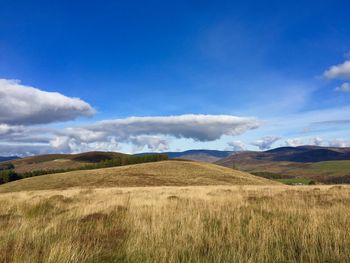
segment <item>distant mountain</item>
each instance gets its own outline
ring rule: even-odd
[[[4,157],[0,156],[0,162],[3,162],[13,160],[18,159],[21,157],[14,156]]]
[[[167,154],[170,160],[171,159],[186,159],[190,160],[207,162],[212,163],[229,156],[235,152],[231,151],[210,150],[203,149],[199,149],[197,150],[191,150],[179,152],[165,152],[162,154]],[[140,153],[136,155],[155,154],[153,153]]]
[[[267,176],[267,178],[286,177],[304,177],[311,178],[317,181],[331,183],[335,177],[340,182],[348,181],[347,176],[350,180],[350,156],[350,148],[323,147],[317,146],[300,146],[298,147],[282,147],[262,152],[253,151],[249,151],[233,154],[217,161],[214,163],[224,166],[238,169],[252,173]]]
[[[350,148],[321,147],[317,146],[301,146],[297,147],[282,147],[262,152],[249,151],[245,152],[237,153],[221,160],[216,162],[220,164],[224,164],[228,162],[241,161],[245,160],[248,161],[274,161],[297,162],[304,163],[337,160],[350,160]]]

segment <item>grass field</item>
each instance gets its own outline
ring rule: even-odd
[[[276,186],[217,186],[110,188],[92,189],[86,188],[62,190],[28,191],[0,194],[0,262],[195,262],[350,262],[350,186],[292,186],[278,185]]]
[[[346,175],[350,175],[350,161],[348,160],[342,160],[340,161],[329,161],[321,162],[310,164],[308,168],[314,173],[317,173],[323,175],[337,176]]]
[[[338,183],[340,177],[349,178],[346,182],[350,182],[350,160],[340,160],[338,161],[326,161],[311,163],[280,162],[264,161],[257,161],[244,163],[240,164],[236,164],[234,167],[239,170],[245,171],[256,174],[263,173],[270,173],[273,180],[275,176],[281,177],[286,177],[287,180],[289,177],[300,178],[308,178],[317,182],[329,184],[333,184]]]

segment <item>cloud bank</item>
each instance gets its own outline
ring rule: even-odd
[[[102,121],[90,126],[86,126],[85,129],[90,131],[107,133],[122,139],[124,139],[130,136],[147,135],[168,135],[177,138],[186,138],[198,141],[212,141],[220,138],[224,135],[234,136],[239,135],[249,130],[258,128],[260,124],[258,122],[255,118],[247,118],[228,115],[197,115],[190,114],[186,115],[157,117],[132,117],[124,119],[119,119]]]
[[[81,116],[89,116],[94,114],[95,110],[87,103],[77,98],[71,98],[55,92],[47,92],[33,87],[22,85],[19,81],[15,80],[0,79],[0,124],[17,125],[25,125],[44,124],[56,122],[72,120]]]
[[[212,141],[219,139],[224,135],[233,136],[239,135],[249,130],[258,128],[260,124],[255,118],[247,118],[228,115],[196,115],[190,114],[188,115],[153,117],[133,117],[122,119],[107,120],[84,126],[66,129],[57,133],[57,137],[51,141],[51,146],[58,149],[64,149],[74,151],[74,147],[83,144],[89,144],[95,142],[103,142],[107,143],[113,140],[120,143],[131,143],[139,150],[146,147],[150,150],[154,150],[163,151],[169,148],[168,143],[163,137],[183,138],[201,142]]]
[[[13,125],[3,124],[0,125],[0,152],[5,153],[7,148],[9,153],[16,154],[20,154],[18,145],[23,142],[25,154],[32,152],[32,154],[53,152],[60,153],[72,153],[95,150],[103,150],[116,151],[121,150],[121,144],[128,144],[136,151],[148,150],[149,151],[164,151],[168,150],[170,141],[175,138],[183,138],[201,142],[214,141],[224,136],[235,136],[259,127],[260,123],[254,118],[239,117],[228,115],[196,115],[190,114],[188,115],[153,117],[133,117],[122,119],[107,120],[98,122],[92,124],[65,128],[61,129],[36,126]]]

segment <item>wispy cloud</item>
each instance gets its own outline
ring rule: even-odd
[[[273,143],[274,143],[280,139],[280,137],[276,136],[265,136],[251,143],[252,145],[256,146],[261,150],[266,150],[271,148]]]
[[[326,143],[325,142],[322,138],[318,137],[313,137],[315,138],[311,138],[310,141],[310,145],[322,146]]]
[[[286,140],[285,141],[285,145],[288,146],[294,147],[303,145],[304,143],[302,139],[298,138],[291,138]]]
[[[350,93],[350,83],[346,82],[344,83],[339,86],[335,88],[335,91],[348,93],[349,91]]]
[[[323,75],[328,79],[350,79],[350,60],[348,60],[344,62],[344,63],[332,66],[328,69],[325,71]]]
[[[336,147],[350,147],[350,142],[349,140],[339,139],[333,139],[335,140],[331,140],[329,143],[329,146]]]
[[[242,142],[238,140],[237,141],[233,141],[228,143],[228,150],[238,151],[242,151],[246,149],[246,145]]]
[[[343,139],[339,138],[333,139],[325,139],[318,137],[313,137],[315,138],[310,138],[310,139],[306,141],[299,138],[292,138],[285,140],[285,145],[288,146],[296,147],[297,146],[301,146],[306,144],[309,145],[320,146],[339,147],[350,147],[350,141],[348,140]]]

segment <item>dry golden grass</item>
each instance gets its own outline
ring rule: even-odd
[[[0,262],[195,262],[350,262],[350,186],[305,186],[291,187],[278,185],[276,186],[214,186],[113,188],[28,191],[0,194]]]
[[[87,163],[74,161],[74,160],[67,159],[61,158],[63,159],[58,159],[37,163],[21,163],[20,165],[16,165],[15,171],[19,173],[24,173],[34,171],[57,170],[62,169],[62,168],[67,169],[75,169],[83,167],[83,166],[89,164]]]
[[[256,185],[279,184],[275,182],[243,172],[212,164],[199,162],[187,161],[163,161],[159,162],[148,163],[117,167],[89,170],[74,171],[70,172],[33,177],[5,184],[0,186],[0,192],[31,190],[58,189],[62,189],[74,187],[113,187],[117,186],[122,187],[145,186],[174,186],[197,185]]]

